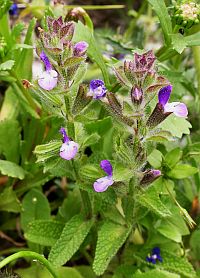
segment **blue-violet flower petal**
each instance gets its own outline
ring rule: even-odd
[[[102,192],[106,191],[108,187],[112,185],[114,182],[112,176],[107,176],[100,178],[95,181],[93,185],[95,191],[98,192]]]
[[[108,176],[112,176],[113,169],[111,163],[107,160],[102,160],[100,164],[100,166],[105,172]]]
[[[159,102],[163,107],[167,104],[170,97],[170,95],[172,91],[172,87],[173,86],[170,85],[166,86],[161,89],[160,90],[158,94],[158,98]]]
[[[107,90],[103,81],[98,79],[94,80],[93,79],[90,83],[90,89],[88,93],[89,96],[93,96],[94,99],[99,99],[105,97],[106,93]]]

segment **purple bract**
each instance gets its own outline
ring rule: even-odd
[[[164,87],[159,91],[158,96],[159,104],[161,104],[164,110],[164,113],[174,113],[176,116],[181,117],[187,117],[188,113],[188,111],[186,106],[184,103],[176,102],[168,103],[170,96],[170,95],[172,91],[172,87],[173,86],[169,85],[165,87]]]
[[[94,182],[93,187],[96,192],[102,192],[106,191],[108,187],[112,185],[114,183],[112,175],[113,171],[111,163],[107,160],[102,160],[100,164],[100,167],[105,171],[108,176],[103,177],[98,179]]]
[[[93,79],[90,83],[90,89],[88,93],[88,96],[92,96],[95,99],[99,99],[105,97],[106,93],[107,90],[103,81],[98,79],[94,80]]]

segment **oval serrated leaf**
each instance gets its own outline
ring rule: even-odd
[[[175,179],[183,179],[195,174],[196,173],[198,172],[198,169],[189,165],[185,164],[179,164],[175,166],[171,171],[167,173],[168,176]]]
[[[48,220],[35,220],[29,224],[27,228],[27,232],[25,234],[25,238],[30,241],[44,246],[50,246],[54,245],[59,238],[61,234],[64,227],[64,224],[60,222],[56,221]]]
[[[96,274],[99,275],[103,274],[113,256],[114,256],[125,241],[129,234],[131,230],[131,227],[128,228],[110,221],[108,221],[103,224],[98,234],[98,238],[94,261],[93,266],[93,268]]]
[[[52,248],[49,255],[49,261],[55,266],[60,266],[64,264],[71,259],[71,258],[78,249],[82,243],[89,232],[91,227],[93,223],[93,220],[84,221],[83,216],[81,215],[76,215],[68,222],[66,224],[62,232],[60,237]]]
[[[171,213],[168,209],[161,201],[159,197],[159,194],[154,187],[151,187],[144,193],[138,196],[137,201],[138,202],[143,206],[147,208],[152,211],[158,215],[162,217],[167,217],[171,216]]]
[[[0,172],[4,175],[15,178],[24,179],[25,175],[25,173],[26,173],[24,169],[18,165],[12,162],[4,160],[0,160]]]
[[[37,219],[43,219],[47,220],[50,219],[50,208],[49,203],[45,195],[42,194],[39,190],[33,189],[32,188],[25,196],[22,202],[21,224],[21,225],[24,231],[27,231],[28,225],[31,222]]]

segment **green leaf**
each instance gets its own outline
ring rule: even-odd
[[[12,4],[13,3],[9,0],[0,0],[0,20],[3,16],[3,15],[7,13],[9,9]]]
[[[159,196],[159,192],[153,187],[150,187],[149,189],[142,194],[140,194],[137,198],[137,202],[141,203],[139,204],[147,208],[156,214],[161,217],[167,217],[171,216],[171,212],[168,209],[162,202]]]
[[[195,174],[196,173],[198,172],[198,169],[189,165],[185,164],[179,164],[175,166],[171,171],[167,173],[168,176],[175,179],[183,179]]]
[[[62,144],[62,141],[60,140],[54,140],[56,141],[52,141],[46,144],[36,146],[34,153],[36,154],[37,158],[37,162],[43,162],[48,159],[54,156],[59,154],[59,150]]]
[[[152,270],[142,273],[134,273],[134,278],[156,278],[154,277],[159,278],[180,278],[180,276],[176,274],[162,270],[158,269],[154,269],[156,270]]]
[[[31,45],[25,44],[26,43],[22,44],[16,44],[13,49],[32,49],[35,48]]]
[[[0,195],[0,210],[3,211],[13,212],[17,213],[21,211],[21,207],[16,195],[16,194],[12,189],[12,187],[8,187],[3,190],[3,191]]]
[[[90,179],[94,180],[99,178],[100,176],[100,171],[99,166],[95,167],[95,165],[91,164],[85,164],[87,165],[83,165],[80,169],[80,175],[84,177],[86,179]]]
[[[161,27],[163,31],[166,44],[169,44],[170,40],[170,35],[172,32],[172,25],[169,14],[168,13],[166,5],[164,0],[148,0],[148,1],[152,6],[156,13],[159,19],[161,26]]]
[[[1,64],[0,65],[0,71],[2,71],[11,70],[15,63],[15,61],[13,60],[9,60]]]
[[[194,255],[196,260],[200,260],[200,230],[195,230],[192,234],[190,238],[190,244],[192,251],[192,252]]]
[[[179,33],[177,34],[173,34],[171,35],[172,41],[172,49],[176,50],[180,55],[187,46],[186,42],[183,36]]]
[[[134,171],[131,169],[129,169],[125,167],[124,166],[119,164],[115,164],[114,166],[113,173],[113,178],[115,182],[124,181],[130,180],[134,175]]]
[[[59,208],[58,214],[57,214],[56,218],[57,220],[61,220],[65,222],[69,221],[72,217],[79,213],[80,213],[81,209],[82,202],[81,199],[80,192],[78,188],[77,188],[72,191],[69,191],[67,195],[67,198],[65,198],[62,204]]]
[[[172,134],[171,133],[167,131],[162,130],[160,131],[156,131],[156,132],[152,134],[147,136],[145,139],[147,141],[162,142],[160,143],[164,142],[171,141],[173,140]]]
[[[16,70],[15,70],[18,74],[19,78],[21,78],[31,80],[32,76],[32,71],[33,53],[33,48],[29,49],[30,48],[23,48],[17,60],[16,61]],[[33,17],[30,21],[26,34],[24,42],[24,45],[30,45],[32,48],[32,36],[36,23],[36,19],[34,18]]]
[[[199,46],[200,44],[200,32],[197,32],[193,34],[188,36],[184,37],[185,43],[186,41],[187,46]]]
[[[163,156],[161,152],[155,149],[149,154],[151,155],[148,155],[147,160],[150,164],[152,166],[156,169],[161,167],[162,162],[163,158]]]
[[[3,153],[7,160],[17,163],[19,162],[20,141],[20,130],[19,123],[15,120],[11,119],[7,119],[3,121],[0,121],[0,153]],[[9,110],[10,113],[9,107],[6,108]]]
[[[103,75],[106,86],[110,86],[108,71],[105,64],[101,53],[97,44],[96,43],[92,33],[88,27],[83,25],[83,23],[79,21],[76,25],[75,32],[73,40],[77,42],[78,41],[86,41],[89,45],[87,52],[88,56],[93,60],[94,60],[101,70]]]
[[[13,26],[11,33],[11,35],[14,41],[16,41],[16,40],[20,35],[24,29],[25,28],[25,24],[22,22],[21,22],[17,23],[17,24]]]
[[[117,197],[115,192],[113,188],[111,187],[110,187],[104,192],[99,193],[95,192],[93,187],[92,184],[93,183],[87,183],[83,184],[78,184],[78,187],[83,190],[88,192],[89,194],[93,195],[97,198],[98,198],[105,203],[112,205],[116,204],[117,200]],[[99,176],[98,177],[99,179]],[[95,179],[94,180],[95,182]]]
[[[80,246],[89,232],[91,227],[93,223],[93,220],[84,221],[83,217],[80,215],[76,215],[68,222],[66,224],[64,228],[60,237],[52,248],[49,255],[49,261],[55,266],[60,266],[64,264],[71,259],[72,255],[73,256]]]
[[[32,223],[31,221],[27,227],[27,231],[25,234],[25,238],[30,241],[44,246],[53,246],[59,238],[61,234],[64,227],[64,224],[60,222],[56,221],[48,220],[34,220]]]
[[[22,204],[21,223],[22,229],[26,232],[28,228],[28,224],[33,221],[36,220],[46,220],[50,219],[50,208],[49,203],[46,197],[39,191],[35,189],[32,189],[27,193],[23,199]]]
[[[103,274],[111,260],[115,255],[127,238],[131,230],[131,227],[126,227],[115,223],[110,221],[106,221],[102,226],[99,232],[98,233],[98,238],[93,267],[94,270],[97,276]]]
[[[155,226],[156,230],[157,231],[166,237],[176,242],[181,243],[182,241],[182,236],[178,228],[169,221],[167,220],[163,221],[159,221],[159,222],[160,223]]]
[[[185,37],[178,33],[179,34],[173,34],[171,35],[172,41],[172,48],[178,52],[180,55],[186,47],[197,46],[199,46],[200,44],[200,32],[198,32],[196,33]]]
[[[174,136],[180,138],[181,138],[183,134],[190,134],[190,128],[192,127],[191,125],[185,118],[177,117],[176,116],[172,114],[158,126],[164,130],[171,132],[172,136]]]
[[[181,276],[191,278],[195,278],[196,276],[195,272],[192,266],[185,257],[181,257],[176,255],[176,254],[163,250],[161,250],[161,257],[163,258],[163,262],[155,265],[148,263],[147,263],[145,259],[148,253],[149,252],[144,250],[137,254],[133,254],[134,258],[135,257],[141,262],[147,265],[161,269],[180,274]]]
[[[77,57],[73,56],[75,57],[71,57],[65,60],[64,65],[64,67],[71,67],[76,65],[79,64],[85,60],[85,58],[81,57]]]
[[[182,152],[180,148],[176,148],[167,153],[165,157],[165,161],[167,164],[171,169],[178,163],[182,156]]]
[[[17,117],[17,116],[19,112],[19,103],[18,98],[17,100],[15,94],[13,91],[11,87],[9,87],[6,91],[4,96],[4,100],[1,107],[0,114],[0,121],[8,120],[12,120]],[[1,127],[0,129],[1,131]],[[1,146],[1,142],[0,144]],[[1,123],[2,125],[2,122]]]
[[[24,179],[26,173],[23,168],[12,162],[4,160],[0,160],[0,172],[4,175],[15,178]]]
[[[89,146],[97,143],[101,137],[96,133],[94,133],[92,134],[85,139],[83,143],[83,147]]]
[[[32,277],[36,278],[52,278],[52,274],[51,276],[49,272],[43,265],[39,264],[37,264],[27,268],[18,268],[15,272],[20,275],[21,278],[28,278]],[[56,270],[59,278],[86,278],[80,274],[79,271],[74,268],[70,267],[61,267]]]

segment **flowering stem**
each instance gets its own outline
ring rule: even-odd
[[[35,252],[29,251],[21,251],[11,255],[0,262],[0,269],[2,268],[11,262],[15,260],[20,258],[29,257],[33,259],[35,259],[41,262],[49,271],[54,278],[59,278],[52,266],[46,258],[45,258],[41,255]]]

